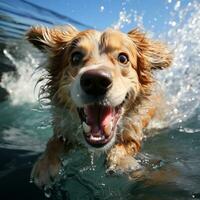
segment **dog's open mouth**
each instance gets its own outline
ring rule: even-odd
[[[88,105],[82,108],[78,108],[78,112],[81,120],[84,134],[84,136],[88,144],[95,147],[101,147],[105,145],[111,140],[114,135],[114,133],[116,130],[118,122],[122,112],[122,104],[119,104],[121,105],[115,107],[99,105],[100,104],[95,104],[91,105]]]

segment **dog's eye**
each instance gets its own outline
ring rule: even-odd
[[[83,53],[77,51],[77,52],[72,53],[71,57],[71,61],[72,65],[77,66],[75,65],[79,65],[82,60],[84,56]]]
[[[127,64],[129,61],[128,55],[124,53],[120,53],[118,56],[118,61],[123,64]]]

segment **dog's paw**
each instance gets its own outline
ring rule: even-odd
[[[107,172],[110,173],[126,173],[134,171],[140,169],[141,167],[137,160],[132,156],[128,154],[127,153],[125,149],[121,146],[120,147],[118,146],[117,148],[113,148],[109,153],[107,157],[107,167],[108,165]]]
[[[53,158],[53,159],[48,157],[49,156],[45,155],[46,154],[42,155],[34,165],[34,166],[31,173],[31,181],[35,183],[39,188],[43,188],[43,187],[47,186],[54,181],[57,176],[58,175],[61,168],[61,162],[59,158],[57,157]]]
[[[141,168],[141,166],[135,158],[131,156],[126,156],[122,158],[119,158],[113,162],[113,161],[108,164],[107,172],[110,173],[127,173],[135,171]]]

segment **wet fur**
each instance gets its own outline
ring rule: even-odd
[[[37,26],[30,29],[27,34],[27,38],[31,43],[42,51],[46,52],[48,57],[48,65],[45,67],[48,73],[46,85],[43,88],[43,93],[47,94],[46,97],[50,99],[51,103],[54,108],[53,115],[53,122],[54,136],[49,140],[45,152],[35,165],[32,172],[32,176],[36,184],[41,187],[49,183],[51,178],[55,178],[60,167],[60,157],[72,148],[76,148],[76,145],[82,141],[75,128],[79,126],[79,121],[76,110],[77,104],[83,104],[90,100],[86,99],[84,95],[78,100],[76,96],[78,80],[83,71],[93,68],[99,68],[107,70],[112,73],[113,81],[113,86],[105,98],[105,103],[113,105],[120,103],[125,97],[126,93],[129,94],[123,107],[123,114],[118,125],[117,133],[114,137],[112,142],[105,148],[107,156],[107,165],[108,169],[113,170],[126,171],[138,166],[133,156],[140,150],[143,136],[143,130],[154,116],[156,112],[160,99],[160,94],[154,91],[154,85],[153,70],[158,69],[163,69],[170,66],[172,59],[171,55],[167,48],[163,43],[149,39],[145,34],[135,29],[126,34],[115,30],[109,29],[101,33],[94,30],[87,30],[81,32],[70,26],[49,28]],[[87,55],[80,67],[71,67],[70,58],[72,53],[74,49],[78,49],[82,51]],[[124,51],[129,54],[130,64],[126,67],[120,66],[116,59],[117,54]]]

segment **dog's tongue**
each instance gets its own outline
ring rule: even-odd
[[[110,130],[105,131],[107,126],[109,126],[110,122],[112,119],[112,107],[108,107],[97,105],[90,105],[85,108],[85,113],[87,117],[87,124],[91,126],[91,130],[92,134],[97,135],[97,136],[103,133],[101,132],[103,132],[106,134],[110,134],[109,131]]]

